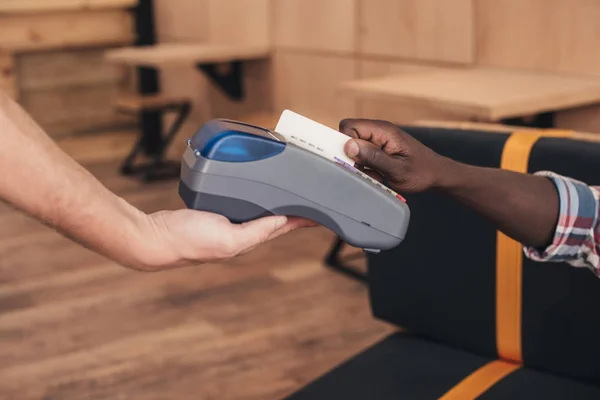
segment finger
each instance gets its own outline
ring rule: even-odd
[[[356,162],[361,165],[380,172],[384,174],[388,174],[392,173],[396,166],[397,161],[378,147],[370,142],[359,139],[351,139],[346,144],[344,149],[347,155]]]
[[[356,163],[354,167],[372,178],[380,182],[380,183],[383,182],[383,177],[378,171],[371,169],[366,168],[360,164]]]
[[[271,216],[257,219],[237,226],[233,239],[235,252],[241,252],[246,249],[268,241],[271,236],[288,224],[288,218],[284,216]]]
[[[338,130],[342,133],[346,135],[356,139],[360,138],[357,130],[353,129],[354,119],[345,119],[340,121]]]
[[[316,227],[319,225],[317,223],[308,219],[301,218],[297,217],[288,217],[288,221],[280,228],[270,234],[264,241],[255,243],[241,251],[240,255],[245,254],[251,251],[259,245],[259,244],[273,240],[283,235],[291,232],[298,229],[309,227]]]
[[[282,227],[276,231],[271,234],[268,239],[269,241],[298,229],[309,227],[315,227],[319,225],[315,222],[307,219],[296,217],[288,217],[288,222]]]
[[[399,129],[398,129],[392,124],[385,121],[360,119],[345,119],[340,122],[339,130],[346,135],[356,139],[362,139],[370,142],[381,148],[388,147],[393,143],[389,143],[397,138]]]
[[[378,171],[372,170],[367,169],[367,170],[362,171],[373,179],[381,183],[384,181],[383,176]]]

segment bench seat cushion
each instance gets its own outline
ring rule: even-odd
[[[299,400],[342,399],[346,400],[371,399],[385,400],[390,399],[432,400],[438,399],[476,370],[494,360],[425,339],[403,333],[397,333],[388,337],[349,360],[287,398],[289,400]],[[480,398],[489,400],[502,399],[583,399],[600,398],[600,388],[588,385],[564,378],[524,368],[520,368],[505,377],[485,392]]]
[[[289,400],[318,399],[342,399],[346,400],[363,399],[425,399],[429,400],[438,398],[471,373],[492,360],[427,340],[402,333],[396,333],[374,345],[291,396]]]

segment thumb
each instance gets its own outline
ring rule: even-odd
[[[239,225],[236,234],[236,247],[242,251],[267,241],[280,229],[286,225],[287,221],[287,217],[283,216],[272,216],[258,219]]]
[[[380,148],[369,142],[361,139],[350,139],[345,145],[345,151],[347,155],[361,165],[378,171],[385,174],[388,174],[392,172],[394,168],[394,159]]]

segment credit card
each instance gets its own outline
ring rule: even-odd
[[[401,201],[406,202],[403,197],[355,167],[355,162],[346,155],[344,150],[344,146],[351,138],[338,131],[289,110],[284,110],[274,131],[285,137],[288,142],[319,155],[344,167],[350,170],[364,179]]]
[[[345,154],[344,146],[351,138],[338,131],[289,110],[284,110],[274,131],[285,137],[287,141],[297,146],[317,154],[332,161],[337,158],[351,165],[356,163]]]

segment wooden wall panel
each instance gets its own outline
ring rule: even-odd
[[[133,39],[133,23],[132,16],[129,12],[120,10],[109,10],[105,11],[71,12],[61,12],[45,14],[0,15],[0,48],[11,50],[26,51],[69,48],[98,45],[129,44]]]
[[[83,86],[67,87],[60,90],[46,90],[22,92],[19,99],[21,104],[32,116],[35,121],[39,124],[53,137],[58,137],[80,131],[113,129],[117,126],[123,124],[131,125],[133,121],[129,117],[115,113],[113,108],[119,92],[117,88],[107,85],[98,85],[96,86]]]
[[[405,62],[363,60],[360,65],[360,78],[370,78],[395,74],[422,72],[434,71],[441,68],[446,69],[448,65],[438,66],[431,64],[422,64]]]
[[[270,0],[158,0],[157,6],[159,23],[160,39],[166,42],[180,41],[197,42],[206,42],[222,44],[241,44],[251,46],[270,46]],[[194,68],[171,67],[163,69],[161,73],[162,92],[167,95],[189,97],[193,105],[191,114],[187,120],[177,141],[191,136],[203,123],[212,118],[222,117],[235,119],[254,112],[269,112],[272,108],[272,99],[270,82],[272,77],[269,60],[244,62],[244,72],[245,98],[242,102],[231,101],[218,89],[208,82],[202,73]],[[181,152],[179,141],[173,147],[175,152]],[[172,117],[166,117],[167,124],[172,121]]]
[[[155,0],[155,13],[156,23],[159,41],[166,42],[188,41],[193,42],[206,41],[209,37],[209,27],[208,0]]]
[[[248,62],[244,64],[244,80],[245,98],[241,101],[233,101],[224,95],[222,91],[213,85],[209,85],[206,94],[211,104],[211,113],[214,118],[230,118],[239,119],[251,114],[273,111],[273,101],[272,97],[273,89],[273,75],[272,60],[260,60]]]
[[[329,126],[337,129],[340,119],[356,115],[355,101],[350,98],[342,97],[338,91],[338,85],[341,81],[355,79],[357,75],[356,61],[349,57],[345,57],[278,52],[275,57],[275,111],[278,115],[283,109],[288,108],[317,120]]]
[[[274,42],[278,48],[344,52],[349,53],[355,51],[357,31],[357,8],[358,0],[274,0],[273,5]]]
[[[366,54],[422,60],[430,60],[463,63],[470,63],[474,61],[474,19],[473,0],[360,0],[360,52]]]
[[[25,109],[33,116],[35,120],[53,136],[68,134],[79,131],[111,128],[115,126],[130,125],[134,122],[131,117],[116,113],[114,106],[118,93],[127,89],[131,82],[131,78],[127,70],[115,67],[103,62],[103,49],[81,49],[67,51],[26,53],[20,54],[17,58],[17,66],[20,94],[20,101]]]
[[[504,0],[500,1],[476,0],[477,63],[487,65],[514,68],[522,68],[543,71],[600,75],[600,22],[600,1],[594,0]]]
[[[191,137],[200,126],[209,120],[215,118],[226,118],[246,121],[250,115],[271,114],[273,110],[272,83],[273,74],[270,60],[245,62],[244,80],[245,98],[240,102],[229,100],[220,90],[210,83],[204,76],[194,69],[190,68],[168,68],[163,71],[162,78],[163,93],[167,95],[180,96],[187,96],[192,102],[192,110],[175,142],[169,151],[169,155],[176,158],[180,157],[187,138]],[[172,116],[168,116],[164,119],[168,125],[173,121]]]
[[[371,99],[357,99],[358,115],[363,118],[388,120],[395,123],[402,124],[410,123],[422,119],[432,119],[455,120],[459,118],[451,113],[412,104],[409,102],[399,102]],[[377,61],[362,61],[360,64],[360,76],[363,78],[370,78],[395,74],[422,72],[435,70],[437,66],[410,63]]]
[[[18,91],[16,83],[15,75],[15,71],[14,58],[11,54],[7,53],[0,52],[0,89],[3,93],[7,94],[14,99],[17,99],[18,95]]]
[[[160,40],[165,42],[182,41],[201,42],[208,41],[221,44],[245,44],[255,46],[266,46],[270,45],[271,29],[271,5],[270,0],[156,0],[156,14],[158,30]]]
[[[160,42],[206,42],[209,38],[209,0],[155,0],[155,17],[157,21],[158,38]],[[174,67],[160,69],[161,93],[167,96],[179,97],[184,96],[189,98],[193,104],[191,112],[169,150],[169,157],[179,157],[185,141],[205,122],[211,117],[210,104],[206,98],[207,86],[203,80],[200,72],[194,68]],[[173,116],[169,114],[164,117],[165,128],[173,122]]]
[[[178,97],[185,96],[189,98],[192,104],[192,108],[190,114],[174,140],[168,152],[168,156],[176,159],[181,156],[186,140],[193,136],[194,132],[203,124],[211,118],[211,110],[210,100],[207,96],[208,89],[208,85],[199,72],[195,68],[177,67],[162,68],[161,77],[161,93],[167,96],[173,96]],[[173,116],[169,114],[164,119],[165,123],[165,127],[173,122]]]
[[[39,90],[52,90],[70,86],[115,85],[123,84],[128,76],[127,70],[105,62],[102,50],[98,49],[80,49],[80,50],[26,53],[19,55],[19,85],[22,91]]]
[[[209,41],[212,43],[227,44],[242,44],[252,46],[271,46],[271,4],[270,0],[208,0],[209,34]]]
[[[574,109],[558,112],[556,116],[556,126],[561,129],[569,129],[576,130],[581,132],[600,133],[600,105],[595,105],[593,106],[582,107]]]

